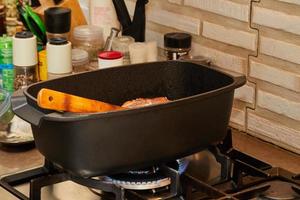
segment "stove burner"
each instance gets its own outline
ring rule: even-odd
[[[269,183],[271,187],[264,193],[260,199],[265,200],[293,200],[300,199],[300,194],[298,194],[293,190],[293,186],[295,186],[291,183],[282,181],[273,181]]]
[[[185,171],[189,160],[191,163],[193,160],[182,159],[156,167],[139,170],[135,170],[120,174],[112,175],[108,177],[99,177],[87,178],[73,175],[68,173],[52,162],[45,160],[45,165],[42,167],[26,171],[11,175],[0,177],[0,186],[21,200],[41,200],[42,192],[42,188],[50,186],[46,189],[48,198],[56,197],[56,193],[52,186],[55,184],[60,188],[59,183],[67,181],[72,181],[85,189],[88,188],[102,199],[109,200],[181,200],[206,200],[210,199],[221,200],[229,199],[234,200],[254,199],[269,200],[277,200],[300,199],[300,176],[292,173],[280,168],[273,168],[269,165],[232,148],[231,135],[229,131],[225,140],[219,145],[210,147],[209,151],[215,156],[215,160],[220,163],[220,176],[217,181],[211,182],[199,179],[188,171]],[[29,197],[22,193],[15,187],[24,184],[29,184],[30,188]],[[62,197],[66,191],[62,189]],[[199,170],[205,169],[200,167]]]
[[[171,184],[171,178],[165,175],[160,171],[158,167],[153,167],[153,168],[143,170],[131,171],[127,172],[129,173],[118,174],[107,177],[107,180],[112,182],[112,183],[121,187],[125,189],[134,190],[148,190],[160,188],[165,187]]]

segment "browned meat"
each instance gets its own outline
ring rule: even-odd
[[[148,106],[153,105],[165,103],[171,101],[164,97],[158,97],[156,98],[139,98],[134,100],[126,101],[122,106],[122,107],[127,108],[136,108]]]

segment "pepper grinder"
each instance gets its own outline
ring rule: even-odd
[[[18,32],[13,38],[13,64],[15,68],[15,80],[14,84],[15,90],[17,90],[25,87],[37,81],[36,69],[37,67],[38,62],[37,55],[37,38],[32,33],[27,31],[22,31],[24,32]]]
[[[48,43],[47,44],[46,48],[47,52],[47,56],[48,74],[48,79],[52,79],[72,74],[72,59],[71,46],[71,42],[68,41],[64,38],[50,38]]]

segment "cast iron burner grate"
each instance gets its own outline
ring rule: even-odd
[[[95,193],[101,195],[101,199],[124,200],[133,200],[137,199],[152,200],[162,199],[183,200],[210,200],[214,199],[219,200],[232,199],[232,200],[279,199],[300,199],[300,175],[296,175],[279,168],[273,168],[269,165],[232,148],[231,131],[229,130],[226,139],[219,145],[208,148],[214,155],[216,159],[221,165],[221,176],[220,181],[214,184],[208,184],[194,177],[187,173],[182,174],[177,170],[166,165],[159,166],[153,174],[151,170],[135,171],[131,171],[127,173],[124,180],[124,175],[118,175],[108,178],[95,178],[93,179],[73,176],[60,169],[50,162],[46,160],[43,167],[0,178],[0,185],[9,192],[19,199],[24,200],[41,200],[41,188],[58,183],[64,182],[69,180],[89,188]],[[170,183],[150,190],[128,190],[120,183],[128,181],[128,175],[138,176],[144,178],[147,173],[151,175],[155,174],[156,177],[149,176],[153,178],[150,182],[166,179],[170,179]],[[14,188],[15,186],[30,182],[30,187],[29,198]],[[137,181],[131,177],[132,182]]]

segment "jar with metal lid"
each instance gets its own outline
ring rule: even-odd
[[[167,60],[173,60],[184,59],[189,58],[189,53],[191,49],[191,45],[192,37],[190,34],[178,32],[171,32],[173,33],[168,33],[164,35],[164,47],[165,53]]]
[[[90,70],[89,65],[89,59],[88,52],[84,50],[80,49],[72,49],[72,60],[73,72],[76,73],[81,72],[88,71]]]
[[[97,61],[98,56],[98,52],[102,49],[104,45],[103,34],[102,30],[100,27],[87,25],[82,25],[84,26],[78,26],[74,28],[73,35],[73,44],[74,48],[77,48],[85,50],[89,53],[89,57],[90,61]]]
[[[25,31],[23,32],[18,32],[13,38],[13,62],[15,69],[15,80],[14,84],[15,90],[17,90],[21,88],[23,88],[37,81],[36,70],[38,62],[37,53],[37,41],[36,36],[34,36],[31,32]]]

